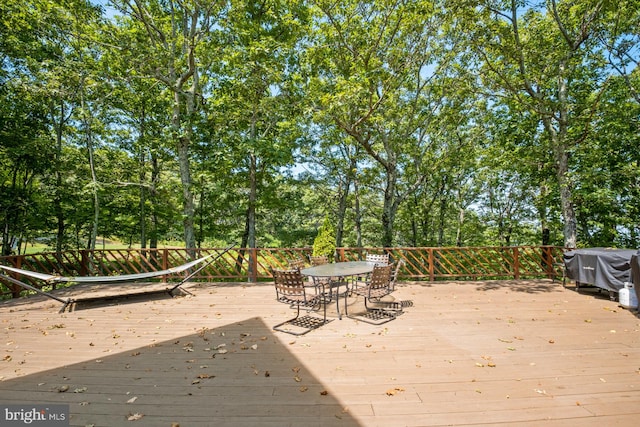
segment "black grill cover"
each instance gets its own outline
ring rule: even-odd
[[[631,267],[631,274],[634,287],[637,295],[640,288],[640,249],[637,253],[632,256],[630,261]]]
[[[580,249],[564,252],[564,261],[567,277],[582,284],[588,284],[612,291],[617,292],[624,287],[624,282],[631,282],[631,257],[637,254],[638,250],[628,249],[590,248],[586,249]]]

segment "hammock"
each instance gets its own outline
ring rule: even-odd
[[[166,290],[172,296],[174,291],[185,283],[203,269],[229,251],[233,246],[232,244],[214,258],[210,259],[214,255],[209,255],[184,264],[163,270],[129,274],[105,276],[85,276],[69,277],[36,272],[3,265],[0,265],[0,269],[10,272],[23,275],[43,281],[48,284],[61,283],[101,283],[130,282],[172,274],[179,273],[190,269],[208,259],[210,260],[198,268],[172,287]],[[60,312],[64,312],[67,306],[75,302],[76,300],[69,298],[65,300],[14,278],[4,274],[0,274],[0,278],[24,288],[58,301],[64,304]]]
[[[40,273],[8,266],[0,265],[1,269],[41,280],[49,284],[62,282],[85,283],[100,283],[113,282],[134,281],[161,276],[184,271],[196,265],[213,255],[209,255],[182,265],[159,271],[154,271],[132,274],[105,276],[86,276],[70,277]]]

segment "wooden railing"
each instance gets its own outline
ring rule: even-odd
[[[0,257],[0,263],[22,269],[65,276],[97,276],[127,274],[164,269],[185,263],[194,258],[211,254],[219,257],[195,276],[192,280],[205,281],[232,281],[255,282],[271,279],[270,269],[284,267],[295,258],[309,259],[312,248],[266,248],[248,249],[234,248],[226,252],[221,248],[192,249],[164,248],[160,249],[131,249],[87,250]],[[553,278],[561,273],[557,267],[562,260],[563,248],[552,246],[519,246],[515,247],[421,247],[369,248],[337,248],[335,261],[347,261],[364,259],[366,253],[388,253],[394,261],[403,260],[405,264],[400,273],[400,278],[406,280],[472,280],[538,278]],[[20,296],[22,288],[1,278],[2,286],[0,298]],[[10,274],[15,278],[40,289],[42,283],[22,275]]]

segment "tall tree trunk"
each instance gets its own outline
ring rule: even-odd
[[[190,166],[190,133],[182,129],[183,121],[181,117],[182,94],[178,88],[174,92],[174,98],[172,122],[173,136],[177,144],[177,149],[182,192],[183,216],[183,228],[185,247],[190,249],[195,247],[194,218],[194,200],[192,192],[192,182]]]
[[[66,228],[64,211],[62,205],[62,190],[63,180],[61,168],[62,156],[62,137],[64,125],[66,123],[64,102],[59,100],[59,105],[51,105],[50,112],[53,124],[55,130],[56,146],[54,157],[55,179],[55,189],[53,202],[57,228],[56,235],[56,253],[62,252]]]
[[[387,151],[388,156],[385,168],[386,176],[386,182],[384,194],[382,220],[383,234],[382,244],[384,248],[393,246],[394,223],[397,210],[398,202],[396,197],[397,175],[397,166],[394,153],[390,150]]]
[[[247,245],[250,248],[256,248],[256,214],[257,192],[257,161],[255,153],[251,153],[249,156],[249,197],[247,211],[246,229]],[[254,276],[254,266],[257,265],[256,261],[250,258],[248,266],[248,276],[250,281]],[[255,251],[250,251],[251,256],[255,255]]]
[[[87,147],[92,186],[92,193],[94,201],[94,213],[92,226],[90,236],[87,245],[87,249],[92,250],[96,249],[96,242],[97,238],[100,213],[100,202],[98,190],[98,181],[95,166],[92,127],[92,114],[90,110],[90,106],[86,103],[84,93],[84,82],[82,82],[80,91],[82,115],[82,119],[86,135],[86,143]]]
[[[349,191],[353,177],[353,171],[355,171],[357,166],[355,158],[351,158],[348,170],[345,177],[344,187],[340,192],[338,210],[336,232],[336,247],[342,247],[342,243],[344,232],[344,224],[347,208]]]
[[[143,147],[143,141],[145,141],[145,123],[145,112],[143,107],[141,114],[140,131],[140,135],[138,139],[138,163],[139,171],[138,175],[139,181],[139,212],[138,212],[140,232],[139,236],[141,249],[146,249],[147,245],[146,214],[146,192],[145,188],[146,174],[146,160],[145,151]]]
[[[149,248],[154,249],[158,248],[158,229],[159,223],[158,214],[157,183],[160,178],[160,168],[158,158],[155,150],[151,150],[151,185],[149,191],[149,198],[151,202],[152,211],[151,214],[151,229],[149,237]]]
[[[568,87],[566,74],[566,65],[564,61],[559,64],[558,87],[558,103],[557,128],[553,127],[552,117],[548,116],[543,117],[543,122],[545,129],[549,135],[553,148],[553,153],[555,162],[556,174],[559,189],[563,221],[564,243],[566,248],[575,248],[577,244],[577,235],[576,216],[573,201],[573,186],[569,174],[569,163],[570,159],[568,139],[569,113]]]
[[[57,227],[56,240],[56,252],[58,253],[62,252],[65,233],[65,217],[62,205],[62,199],[61,194],[63,181],[61,168],[60,164],[62,155],[62,124],[60,123],[56,128],[56,143],[55,166],[56,188],[54,200],[54,210],[56,218]],[[64,106],[61,104],[61,118],[62,118]]]
[[[359,187],[359,182],[357,176],[354,179],[354,218],[356,234],[356,247],[362,247],[362,214],[360,206]]]

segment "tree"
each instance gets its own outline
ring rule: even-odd
[[[618,8],[614,3],[588,0],[577,2],[549,0],[545,8],[527,7],[515,0],[507,2],[488,0],[472,6],[466,3],[460,4],[457,10],[465,29],[469,29],[473,42],[469,45],[477,55],[481,65],[480,73],[487,88],[493,90],[497,101],[504,97],[537,115],[544,130],[553,159],[564,224],[564,243],[567,248],[575,247],[577,236],[574,190],[576,184],[572,178],[571,155],[590,134],[590,117],[597,108],[600,97],[607,84],[607,74],[603,67],[604,63],[599,51],[598,35],[605,31],[607,20]]]
[[[117,26],[115,22],[108,22],[103,26],[100,43],[103,47],[103,54],[99,60],[106,80],[111,81],[112,93],[110,105],[111,122],[106,124],[113,144],[136,159],[138,177],[134,180],[115,183],[115,188],[136,187],[138,194],[138,230],[141,247],[157,248],[162,230],[176,219],[171,213],[175,206],[174,197],[168,195],[162,181],[166,179],[166,170],[172,171],[174,165],[171,134],[167,135],[167,112],[172,110],[172,99],[157,80],[136,72],[132,72],[128,57],[121,54],[121,50],[112,44],[111,40],[119,40],[137,51],[139,55],[152,55],[147,46],[140,43],[135,33],[126,25]]]
[[[313,249],[312,256],[326,256],[332,261],[334,257],[336,248],[335,241],[335,230],[328,216],[326,216],[321,227],[318,229],[318,233],[313,243]]]
[[[229,155],[236,159],[236,171],[245,174],[248,192],[246,200],[245,229],[241,243],[242,247],[256,248],[257,242],[257,212],[260,206],[261,192],[268,184],[268,180],[282,167],[292,163],[294,150],[299,136],[296,115],[300,106],[298,56],[297,47],[306,30],[308,14],[304,2],[269,0],[264,2],[238,1],[231,5],[226,19],[222,24],[226,42],[218,65],[212,74],[211,85],[216,98],[210,111],[212,116],[210,123],[225,129],[220,134],[234,151]],[[254,261],[248,264],[253,269]]]
[[[319,1],[315,3],[324,16],[320,21],[317,45],[312,48],[310,54],[317,71],[313,85],[314,97],[317,101],[317,120],[323,123],[333,123],[368,155],[369,160],[379,167],[383,175],[382,194],[383,207],[380,214],[381,242],[382,246],[392,246],[394,238],[394,223],[399,207],[430,175],[434,163],[429,163],[439,151],[443,142],[428,131],[430,121],[436,116],[446,95],[437,89],[447,75],[451,45],[441,42],[443,16],[427,1],[371,1],[367,2],[351,1],[343,2]]]
[[[51,168],[51,151],[47,139],[46,114],[39,99],[17,87],[12,87],[15,82],[4,81],[0,86],[0,198],[2,202],[0,212],[0,224],[2,228],[2,255],[10,255],[19,249],[21,243],[39,228],[44,226],[33,222],[41,216],[35,214],[42,205],[38,200],[39,173]]]
[[[55,1],[38,0],[31,2],[26,6],[23,2],[8,1],[2,3],[7,13],[3,13],[2,32],[7,43],[2,43],[2,50],[12,59],[7,63],[12,82],[20,82],[26,90],[26,99],[31,99],[46,107],[47,116],[42,116],[35,128],[44,123],[49,126],[51,138],[55,138],[55,142],[47,150],[37,149],[37,154],[50,155],[53,159],[50,167],[41,167],[38,172],[41,178],[40,189],[43,193],[52,195],[53,208],[42,210],[54,212],[56,219],[56,249],[61,250],[64,246],[66,219],[72,210],[64,207],[72,205],[70,192],[65,190],[64,174],[74,174],[68,168],[61,169],[65,162],[63,146],[63,138],[71,120],[73,108],[78,105],[79,76],[83,69],[82,61],[78,61],[82,50],[88,47],[87,28],[95,24],[99,10],[83,1],[70,1],[62,5]],[[42,111],[42,107],[37,107],[38,112]],[[50,179],[49,171],[54,176]]]
[[[195,211],[193,189],[191,161],[191,148],[193,137],[193,123],[196,115],[202,107],[202,89],[200,81],[202,70],[207,69],[214,55],[204,53],[205,46],[213,41],[212,30],[217,22],[217,15],[225,9],[225,3],[170,0],[166,2],[154,0],[111,0],[115,7],[130,19],[131,30],[136,35],[134,39],[137,43],[120,45],[121,53],[128,57],[132,70],[156,80],[169,90],[173,97],[173,105],[171,115],[171,131],[179,161],[182,192],[184,240],[187,248],[195,248],[194,215]],[[145,46],[144,50],[139,49],[141,44]]]

